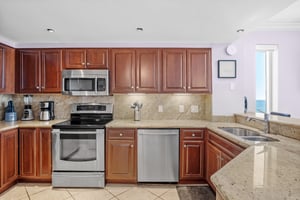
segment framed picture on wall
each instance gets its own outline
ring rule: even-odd
[[[218,78],[236,78],[236,60],[218,60]]]

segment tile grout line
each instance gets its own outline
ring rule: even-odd
[[[75,199],[71,193],[67,188],[66,190],[69,194],[72,199],[75,200]]]
[[[28,187],[24,186],[28,199],[31,200],[31,198],[27,190],[27,188]]]
[[[118,200],[120,199],[116,197],[118,196],[115,196],[115,195],[105,188],[103,189],[105,190],[113,196],[113,197],[109,199],[117,198]]]
[[[125,193],[133,188],[129,188],[122,192],[116,195],[115,195],[105,188],[104,187],[105,190],[109,192],[109,193],[113,195],[113,197],[117,198],[118,199],[119,199],[118,196]]]

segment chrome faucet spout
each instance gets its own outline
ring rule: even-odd
[[[270,115],[264,112],[260,111],[260,112],[264,113],[264,119],[262,119],[264,120],[255,118],[248,116],[246,117],[246,121],[250,122],[251,121],[258,121],[264,123],[264,133],[266,134],[270,133],[270,123],[269,121]]]

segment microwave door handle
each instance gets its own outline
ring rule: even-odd
[[[65,83],[65,78],[62,78],[62,91],[65,91],[65,84],[64,81]]]
[[[97,94],[98,90],[97,86],[98,84],[98,78],[96,76],[95,81],[95,91]]]

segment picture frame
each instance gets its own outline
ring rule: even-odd
[[[236,78],[236,60],[218,60],[218,78]]]

